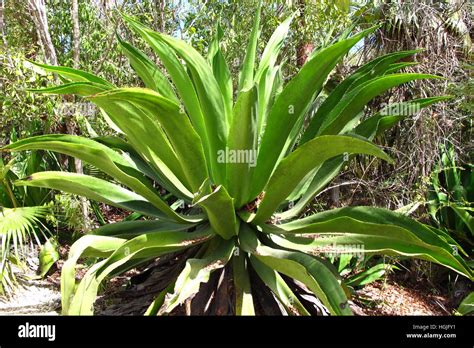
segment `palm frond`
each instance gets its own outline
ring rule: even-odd
[[[0,212],[0,294],[5,293],[16,285],[16,278],[14,272],[15,266],[22,268],[22,261],[27,254],[28,245],[32,246],[36,242],[39,246],[40,242],[40,235],[45,235],[44,227],[40,220],[45,217],[48,211],[48,207],[42,206],[34,206],[30,207],[10,208],[3,208]]]

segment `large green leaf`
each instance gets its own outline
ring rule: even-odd
[[[328,160],[308,174],[307,177],[306,182],[302,181],[300,185],[296,187],[288,198],[291,202],[291,208],[276,214],[277,219],[283,220],[287,220],[300,214],[312,199],[338,175],[343,166],[347,164],[343,156],[338,156]],[[294,204],[293,199],[296,199],[300,197],[298,201]],[[295,192],[296,188],[300,191]]]
[[[70,82],[57,86],[49,87],[38,89],[28,89],[29,92],[51,94],[75,94],[81,96],[85,96],[102,92],[112,88],[97,83],[91,82]]]
[[[71,302],[68,314],[92,314],[92,308],[100,283],[108,276],[113,276],[118,273],[134,267],[149,259],[158,257],[164,254],[185,249],[202,243],[210,239],[214,234],[212,230],[206,230],[196,231],[192,233],[175,231],[145,234],[136,237],[124,243],[118,248],[106,259],[92,266],[81,281]]]
[[[251,168],[256,165],[257,157],[257,89],[254,87],[248,90],[241,90],[233,111],[233,117],[228,142],[228,147],[221,153],[223,158],[227,163],[227,186],[229,193],[235,200],[234,205],[238,208],[245,203],[245,199],[248,197],[251,185],[250,178]],[[228,153],[230,158],[225,158]],[[217,160],[223,160],[219,156]]]
[[[474,218],[469,212],[469,210],[464,207],[460,206],[458,206],[455,204],[451,204],[450,206],[454,211],[460,219],[467,227],[472,236],[474,237]]]
[[[247,90],[252,88],[254,79],[254,72],[255,60],[257,47],[257,43],[259,32],[260,18],[261,12],[262,2],[263,1],[259,0],[257,7],[256,13],[252,30],[250,35],[245,57],[241,68],[239,82],[239,91],[243,90]]]
[[[282,160],[272,176],[265,190],[265,195],[258,209],[255,217],[253,221],[258,224],[265,222],[292,191],[296,186],[311,170],[320,165],[330,158],[346,153],[355,153],[373,155],[388,161],[392,161],[385,153],[372,143],[352,137],[342,136],[321,136],[310,141],[300,147],[283,160]]]
[[[214,188],[209,188],[209,184],[206,180],[202,185],[198,193],[192,203],[202,207],[207,214],[210,223],[215,232],[225,239],[228,239],[236,235],[238,226],[233,200],[229,195],[225,187],[221,185]]]
[[[184,107],[187,112],[196,131],[202,140],[206,157],[208,161],[208,165],[211,166],[217,149],[222,148],[224,142],[215,145],[212,141],[220,138],[210,138],[205,121],[199,100],[191,78],[187,73],[185,67],[181,63],[171,48],[160,40],[156,33],[129,17],[125,16],[124,19],[130,26],[134,30],[139,33],[142,37],[150,46],[159,57],[170,76],[182,100]],[[209,167],[211,172],[217,175],[216,168]],[[207,126],[212,127],[212,123]]]
[[[474,311],[474,292],[472,292],[462,301],[457,310],[457,313],[461,315],[468,315],[473,313]]]
[[[255,310],[251,290],[251,286],[250,279],[248,271],[248,264],[247,260],[246,255],[242,250],[238,249],[238,254],[234,255],[232,259],[233,271],[233,275],[235,291],[235,311],[236,315],[241,316],[255,315]]]
[[[185,96],[191,100],[191,105],[186,105],[188,112],[199,103],[202,114],[196,117],[198,132],[208,142],[204,142],[205,146],[210,146],[206,150],[210,163],[211,172],[215,183],[225,183],[225,164],[218,163],[216,159],[218,151],[224,149],[227,141],[228,128],[231,115],[227,115],[221,90],[218,83],[215,78],[211,68],[204,58],[191,46],[182,41],[166,35],[148,29],[130,18],[125,16],[125,20],[136,30],[140,33],[160,56],[162,60],[171,60],[167,67],[171,75],[175,75],[175,83],[179,82],[181,87],[177,85],[183,100]],[[176,55],[183,59],[186,63],[186,67],[191,71],[191,77],[188,76],[182,67],[180,69],[177,65],[181,65],[176,59],[170,58],[170,53],[163,49],[163,44],[167,47],[172,49]],[[195,90],[195,96],[189,96],[188,94]],[[205,130],[201,128],[203,124],[200,120],[201,117],[204,122]]]
[[[460,246],[451,239],[449,243],[439,235],[426,226],[404,216],[381,208],[363,207],[348,207],[323,212],[298,220],[284,224],[271,226],[267,225],[262,226],[264,232],[272,234],[272,240],[279,245],[311,253],[338,252],[338,247],[348,246],[354,253],[379,253],[417,257],[444,265],[471,279],[473,278],[473,272],[458,253]],[[286,236],[286,234],[297,235],[304,235],[300,237]],[[277,237],[276,234],[285,234],[285,238]],[[304,234],[310,234],[309,238]]]
[[[276,249],[262,245],[251,228],[242,228],[240,235],[241,245],[244,250],[251,253],[256,258],[267,266],[281,273],[291,277],[305,284],[322,302],[333,315],[352,315],[347,298],[337,279],[324,263],[315,258],[303,253]]]
[[[139,212],[145,215],[160,217],[165,220],[170,219],[143,197],[118,185],[109,182],[98,178],[86,175],[66,172],[50,172],[46,171],[36,173],[25,179],[15,182],[15,185],[37,187],[45,187],[83,196],[88,198],[127,210]]]
[[[155,120],[156,115],[152,113],[148,113],[133,103],[123,99],[109,99],[108,95],[98,94],[90,97],[93,102],[102,107],[117,126],[125,133],[128,140],[135,150],[158,172],[185,193],[190,190],[183,168],[176,152],[162,128],[162,125]],[[114,90],[109,93],[119,93],[123,90]],[[182,189],[184,185],[187,189]],[[113,96],[116,98],[117,94]]]
[[[371,140],[376,136],[381,134],[395,124],[400,120],[406,117],[413,116],[422,109],[435,103],[445,101],[451,99],[453,96],[439,96],[433,97],[416,99],[405,102],[389,104],[374,115],[366,119],[354,128],[354,132],[370,140]]]
[[[348,124],[355,121],[366,104],[375,97],[381,94],[389,89],[404,83],[420,79],[427,79],[440,78],[439,76],[424,74],[390,74],[379,77],[364,83],[347,93],[339,103],[328,114],[324,115],[324,120],[318,133],[319,135],[337,134],[347,129]]]
[[[264,71],[262,76],[258,82],[258,131],[259,139],[263,135],[266,125],[269,110],[271,109],[275,100],[278,96],[281,91],[283,80],[281,73],[281,66],[275,66],[273,67],[267,67]]]
[[[192,200],[192,193],[174,176],[167,177],[161,172],[154,168],[152,164],[144,159],[140,154],[140,153],[133,148],[130,143],[118,136],[101,136],[92,138],[96,141],[122,153],[122,154],[131,164],[134,167],[149,178],[157,182],[161,186],[174,195],[189,202]]]
[[[52,266],[59,260],[60,256],[59,257],[58,246],[59,246],[57,242],[54,238],[50,238],[41,246],[38,257],[39,261],[40,277],[44,277]]]
[[[211,244],[208,249],[202,257],[197,259],[189,259],[186,263],[185,267],[177,279],[175,284],[174,291],[171,295],[164,310],[167,313],[171,312],[172,310],[199,291],[200,284],[207,283],[212,272],[217,269],[224,267],[230,259],[234,248],[234,240],[228,240],[227,241],[216,238],[211,241]]]
[[[403,51],[401,52],[391,53],[375,59],[366,64],[361,67],[339,84],[334,89],[318,108],[317,112],[313,116],[300,141],[300,145],[314,138],[320,131],[320,129],[327,116],[338,104],[345,95],[349,91],[361,85],[369,80],[371,80],[383,74],[392,62],[412,55],[419,51]]]
[[[348,285],[353,287],[362,286],[373,282],[379,280],[383,276],[390,271],[394,269],[399,269],[395,266],[390,264],[386,264],[382,262],[368,269],[351,276],[344,282]]]
[[[272,107],[269,113],[263,136],[261,140],[257,164],[252,176],[253,188],[250,198],[252,199],[260,193],[271,175],[283,150],[288,137],[293,127],[304,114],[310,104],[319,92],[329,73],[343,56],[361,39],[372,32],[376,28],[372,28],[362,32],[355,36],[349,39],[341,41],[321,51],[313,56],[303,67],[299,72],[285,87],[279,95]]]
[[[134,116],[138,122],[148,121],[139,128],[151,127],[158,122],[164,130],[174,150],[184,172],[185,177],[189,183],[191,189],[196,192],[200,185],[207,177],[207,169],[201,140],[193,128],[186,114],[180,112],[179,106],[155,92],[148,89],[134,88],[124,88],[102,93],[88,98],[106,110],[114,106],[119,108],[124,102],[137,103],[141,109],[145,110],[156,119],[147,118],[137,114],[134,109],[125,114],[114,115],[116,118]],[[155,140],[150,140],[145,143],[142,139],[143,146],[149,146],[157,141]],[[108,114],[112,115],[113,111]],[[146,131],[148,134],[151,130]]]
[[[135,70],[144,83],[146,87],[155,90],[165,97],[176,102],[179,101],[178,100],[168,79],[160,70],[158,66],[142,52],[127,42],[123,40],[117,34],[117,38],[122,50],[129,60],[131,65]]]
[[[288,315],[309,315],[309,313],[286,283],[284,279],[275,271],[260,261],[255,256],[251,256],[250,261],[253,268],[262,280],[272,291],[285,308]]]
[[[233,96],[233,92],[232,77],[228,66],[226,62],[223,54],[220,48],[220,41],[223,37],[224,33],[219,23],[218,23],[214,40],[211,43],[208,54],[208,59],[217,82],[218,82],[223,98],[224,102],[224,106],[226,110],[226,114],[230,115],[232,114]]]
[[[214,77],[210,66],[207,62],[194,48],[183,41],[161,33],[156,36],[174,50],[176,54],[184,60],[191,72],[192,80],[195,86],[201,105],[205,117],[217,123],[216,127],[218,130],[217,134],[213,134],[213,136],[226,135],[230,118],[225,112],[223,97],[218,83]]]
[[[104,236],[121,237],[119,238],[131,237],[142,234],[165,231],[183,231],[195,226],[195,224],[185,224],[166,221],[158,220],[140,220],[138,221],[126,221],[107,224],[91,231],[90,234]]]
[[[437,102],[448,100],[452,96],[441,96],[435,97],[417,99],[402,103],[389,104],[375,115],[370,117],[354,128],[353,133],[371,140],[393,126],[402,119],[415,113],[424,108]],[[317,168],[301,182],[287,199],[292,201],[300,198],[297,202],[293,204],[291,208],[277,215],[278,219],[282,220],[286,220],[299,214],[314,197],[317,194],[338,174],[343,166],[348,164],[342,155],[325,162],[321,167]]]
[[[81,82],[82,81],[87,81],[92,82],[103,85],[109,88],[114,87],[111,83],[95,75],[88,72],[72,68],[60,66],[55,66],[43,64],[31,61],[28,62],[43,69],[57,74],[71,81]]]
[[[98,236],[86,235],[81,238],[72,245],[69,254],[68,259],[64,264],[61,271],[61,290],[62,314],[68,314],[69,308],[74,292],[76,284],[75,277],[76,269],[76,265],[79,258],[87,256],[92,257],[102,257],[107,256],[120,247],[120,246],[127,241],[125,239],[103,236]]]
[[[294,13],[283,21],[275,30],[267,43],[259,61],[258,69],[255,74],[255,81],[260,83],[261,80],[265,74],[265,72],[268,68],[272,69],[274,67],[280,51],[283,45],[283,43],[288,34],[291,22],[293,19],[296,13]]]
[[[15,151],[36,149],[54,151],[78,158],[86,162],[91,164],[144,197],[151,203],[169,217],[182,222],[186,221],[186,218],[182,217],[172,210],[167,203],[162,200],[156,191],[139,170],[118,153],[106,146],[98,142],[83,137],[68,135],[57,134],[55,135],[46,135],[34,137],[18,141],[3,148],[3,150]],[[183,186],[179,188],[186,190]]]

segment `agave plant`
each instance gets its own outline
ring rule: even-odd
[[[287,313],[306,315],[310,312],[289,285],[291,278],[307,287],[333,315],[351,315],[348,299],[337,272],[323,257],[341,250],[371,254],[379,253],[415,257],[441,264],[471,279],[474,275],[461,256],[453,253],[452,246],[462,250],[455,241],[443,232],[387,210],[368,207],[346,207],[299,218],[304,207],[356,154],[369,155],[391,162],[391,158],[370,140],[405,116],[409,106],[423,107],[446,98],[436,97],[391,105],[361,122],[364,106],[376,96],[397,85],[418,79],[438,78],[430,75],[396,73],[408,63],[397,63],[418,51],[397,52],[376,59],[361,67],[336,87],[315,111],[316,100],[333,68],[358,41],[370,34],[377,28],[371,28],[314,52],[298,73],[285,84],[282,78],[278,57],[292,18],[284,21],[274,32],[256,64],[260,14],[258,10],[235,91],[219,42],[222,33],[219,29],[205,58],[184,41],[153,31],[126,15],[123,20],[150,45],[168,74],[163,74],[158,66],[141,51],[119,38],[120,47],[147,88],[119,88],[95,75],[66,67],[37,65],[62,77],[67,83],[58,86],[40,89],[44,93],[73,93],[99,106],[119,136],[93,138],[65,135],[44,135],[22,140],[4,147],[8,151],[45,149],[76,157],[106,173],[111,180],[67,172],[38,172],[15,184],[62,190],[144,215],[149,219],[105,225],[80,238],[72,247],[61,277],[63,314],[91,314],[100,284],[105,280],[166,254],[192,248],[193,252],[181,273],[166,286],[151,305],[148,314],[168,313],[196,294],[214,271],[227,265],[233,272],[236,315],[249,315],[255,313],[249,272],[256,274],[276,297]],[[75,269],[78,259],[86,257],[99,259],[76,285]],[[163,198],[162,189],[175,196],[174,200]],[[179,209],[181,202],[192,209]]]
[[[441,146],[441,157],[439,162],[435,167],[431,179],[430,189],[428,193],[428,210],[432,219],[439,228],[445,230],[452,235],[461,243],[471,248],[474,246],[474,218],[473,213],[474,209],[473,205],[474,199],[474,172],[473,165],[468,163],[463,164],[456,160],[456,156],[453,144],[448,144]]]

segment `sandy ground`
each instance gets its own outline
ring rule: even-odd
[[[0,315],[58,315],[58,311],[60,310],[60,293],[57,288],[46,281],[34,281],[24,282],[15,292],[13,296],[9,298],[0,298]]]

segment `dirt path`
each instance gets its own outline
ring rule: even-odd
[[[448,304],[448,299],[444,296],[425,293],[421,293],[412,288],[408,288],[396,283],[379,281],[368,285],[362,289],[357,291],[358,296],[366,299],[365,303],[361,306],[359,301],[359,306],[362,312],[361,315],[377,316],[406,315],[425,315],[430,316],[451,315],[452,309]]]
[[[25,274],[19,270],[16,271],[19,283],[13,294],[8,297],[0,296],[0,315],[58,315],[60,310],[61,297],[58,283],[54,283],[47,279],[42,280],[37,278],[36,272],[39,262],[37,256],[39,250],[33,250],[25,262],[28,268]]]

